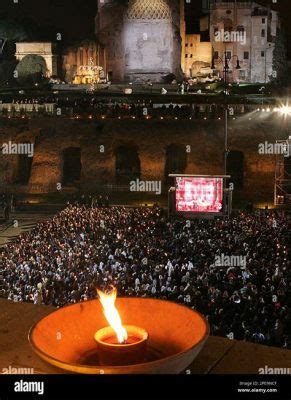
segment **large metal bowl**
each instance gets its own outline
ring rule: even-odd
[[[99,299],[76,304],[58,309],[35,324],[29,332],[29,340],[35,352],[43,359],[52,365],[65,370],[77,373],[92,374],[178,374],[189,366],[203,347],[209,335],[209,327],[207,321],[201,314],[186,307],[172,302],[146,298],[119,298],[115,301],[124,325],[134,325],[144,328],[149,333],[149,340],[148,344],[149,354],[148,360],[144,363],[126,366],[101,366],[99,362],[94,335],[98,330],[108,325],[104,316]]]

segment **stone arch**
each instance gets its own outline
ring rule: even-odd
[[[127,183],[132,180],[140,178],[141,174],[141,165],[137,147],[132,145],[122,145],[116,148],[115,155],[115,171],[116,181],[118,184]]]
[[[235,188],[239,188],[237,189],[243,188],[244,182],[244,153],[240,151],[230,151],[227,158],[227,174],[232,176],[231,177],[231,182],[234,183]]]
[[[79,147],[69,147],[64,149],[62,153],[63,159],[63,171],[62,175],[63,179],[62,180],[64,185],[74,184],[75,183],[79,181],[80,181],[81,177],[82,166],[81,161],[81,148]]]
[[[168,183],[172,182],[172,179],[167,175],[175,173],[178,174],[182,174],[185,172],[187,165],[187,158],[186,149],[184,145],[178,144],[171,144],[166,147],[165,175],[165,181]]]
[[[57,75],[58,71],[58,64],[57,47],[55,43],[49,42],[16,42],[16,49],[15,56],[17,60],[21,62],[26,56],[30,56],[39,57],[43,58],[45,60],[46,68],[46,76],[49,77],[53,75]]]

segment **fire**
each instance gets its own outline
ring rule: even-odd
[[[123,326],[119,313],[115,306],[115,301],[117,296],[117,292],[116,288],[112,288],[112,291],[109,293],[101,292],[103,291],[97,289],[97,293],[100,301],[103,307],[103,311],[106,318],[108,322],[115,332],[119,343],[125,343],[128,338],[127,330]]]

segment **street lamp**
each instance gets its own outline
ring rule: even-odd
[[[222,57],[217,57],[216,59],[212,58],[212,64],[211,68],[214,69],[216,68],[215,64],[220,62],[223,66],[223,80],[226,86],[228,83],[228,74],[230,69],[229,62],[230,62],[232,58],[237,58],[235,70],[240,70],[241,68],[239,59],[237,55],[234,55],[230,57],[227,56],[227,51],[225,51],[224,54],[224,59],[220,58]]]

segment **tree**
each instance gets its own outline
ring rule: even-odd
[[[13,20],[9,19],[1,19],[0,24],[0,37],[5,43],[0,59],[0,86],[9,85],[14,84],[14,78],[13,74],[15,69],[16,64],[15,53],[15,42],[19,41],[23,41],[29,39],[29,35],[28,31],[24,27],[17,23]]]
[[[16,68],[17,74],[17,79],[19,83],[24,84],[33,84],[42,82],[46,78],[47,74],[47,66],[45,61],[43,57],[37,55],[28,55],[23,58],[19,63]]]

